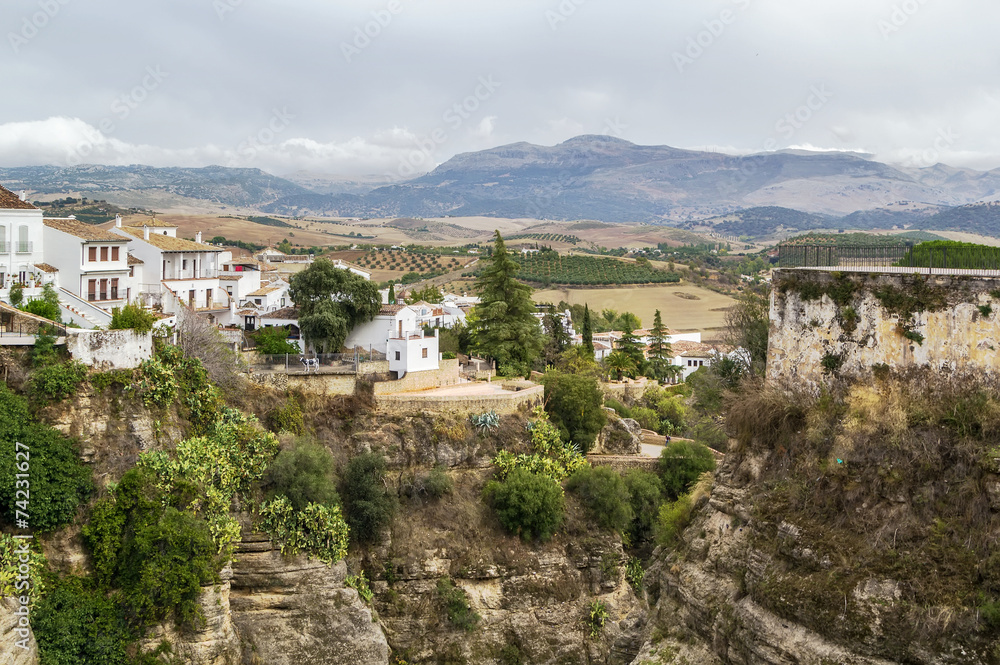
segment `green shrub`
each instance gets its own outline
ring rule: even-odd
[[[443,352],[442,353],[442,360],[450,360],[458,358],[455,352],[448,351],[445,351]]]
[[[603,528],[622,533],[632,521],[634,516],[630,503],[630,496],[625,484],[620,475],[609,466],[594,467],[588,466],[577,470],[568,480],[567,489],[577,495],[587,510],[590,518]]]
[[[653,473],[637,469],[632,469],[625,475],[624,480],[630,499],[630,504],[632,509],[633,519],[629,526],[628,533],[633,544],[637,544],[651,537],[656,515],[662,499],[661,487],[658,477]]]
[[[607,607],[605,603],[598,599],[594,599],[588,606],[588,611],[586,621],[588,635],[591,639],[595,639],[599,637],[602,630],[608,617]]]
[[[44,593],[46,586],[43,578],[46,567],[46,560],[39,544],[32,540],[18,539],[9,534],[0,533],[0,598],[28,596],[29,605],[33,607]],[[25,544],[29,547],[27,562],[21,560],[25,553],[20,547]],[[20,567],[26,563],[29,568],[26,576]]]
[[[603,403],[602,394],[595,378],[584,374],[570,374],[550,370],[543,378],[545,407],[564,440],[572,443],[585,453],[591,448],[598,434],[607,422],[606,413],[600,408]]]
[[[397,504],[395,496],[389,492],[384,482],[387,467],[384,457],[375,453],[364,453],[351,459],[344,473],[342,487],[347,522],[357,542],[362,543],[377,543],[395,515]]]
[[[531,433],[532,454],[515,455],[503,449],[494,457],[493,464],[497,467],[499,479],[504,479],[513,469],[518,468],[537,474],[545,475],[558,483],[578,469],[588,465],[586,459],[574,445],[564,442],[542,407],[537,407],[534,413],[535,419],[528,422],[528,428]]]
[[[509,473],[504,481],[490,481],[484,489],[484,499],[492,506],[501,524],[511,533],[518,534],[525,540],[537,539],[545,542],[552,536],[562,521],[565,508],[565,501],[562,488],[557,482],[548,476],[535,474],[520,468],[515,468]]]
[[[60,401],[73,394],[78,390],[79,386],[86,378],[88,369],[86,365],[76,360],[72,360],[62,363],[47,364],[34,370],[31,377],[29,392],[36,398],[45,400]]]
[[[128,388],[132,385],[135,374],[133,370],[109,370],[111,371],[93,373],[89,375],[89,380],[94,389],[99,392],[104,392],[109,388],[116,385],[124,389]]]
[[[58,295],[52,285],[47,283],[42,288],[42,297],[28,301],[21,307],[22,311],[54,321],[61,324],[61,310]]]
[[[427,495],[433,498],[439,498],[453,491],[453,484],[452,480],[445,469],[440,466],[435,466],[423,479],[422,485]]]
[[[132,329],[139,334],[144,334],[151,331],[157,320],[157,316],[137,303],[127,303],[124,307],[112,309],[112,319],[108,327],[113,330],[128,329]]]
[[[256,345],[256,351],[261,354],[270,355],[293,354],[297,354],[301,353],[300,347],[288,340],[289,331],[286,328],[278,326],[265,326],[252,335]]]
[[[689,523],[693,506],[690,496],[686,494],[679,497],[676,501],[663,504],[659,511],[656,529],[656,539],[659,544],[667,547],[672,546],[678,541],[683,530]]]
[[[172,366],[163,362],[158,356],[141,362],[135,387],[136,391],[146,406],[156,405],[161,407],[166,406],[176,399],[179,387]]]
[[[262,529],[280,549],[283,554],[295,555],[301,552],[317,558],[330,565],[346,556],[349,534],[349,528],[343,518],[339,507],[310,503],[300,511],[296,511],[286,497],[280,496],[262,505],[260,509]]]
[[[12,285],[9,290],[9,299],[11,304],[16,308],[20,309],[24,298],[24,286],[19,282]]]
[[[604,401],[604,406],[613,409],[621,418],[632,418],[631,410],[622,404],[619,400],[613,398],[609,398]]]
[[[57,362],[60,356],[59,350],[56,345],[57,337],[44,330],[40,329],[39,333],[32,348],[31,357],[33,367],[40,367]]]
[[[637,407],[632,409],[631,414],[631,418],[635,419],[643,429],[654,431],[659,431],[661,428],[661,419],[659,415],[654,409],[646,407]]]
[[[6,385],[0,384],[0,513],[8,524],[15,524],[17,510],[29,513],[30,528],[42,532],[54,530],[70,522],[80,504],[86,502],[93,489],[90,469],[81,462],[72,442],[55,429],[36,422],[29,416],[26,401],[10,392]],[[31,490],[27,508],[17,503],[25,500],[24,489]],[[28,473],[28,478],[17,478],[21,473]]]
[[[52,582],[48,592],[35,609],[31,618],[32,630],[38,645],[40,660],[46,665],[128,665],[133,662],[128,656],[128,646],[138,636],[129,625],[116,595],[109,596],[87,579],[78,577],[69,577]]]
[[[635,592],[640,593],[645,572],[639,559],[635,557],[629,557],[626,564],[625,577]]]
[[[439,597],[443,602],[448,619],[454,626],[467,632],[471,632],[478,624],[481,618],[470,606],[466,592],[459,587],[455,586],[451,579],[443,578],[438,581],[436,589]]]
[[[277,432],[285,431],[297,435],[302,434],[304,427],[304,415],[299,401],[294,396],[290,396],[284,403],[269,414],[267,419],[271,429]]]
[[[663,434],[669,434],[682,431],[687,427],[687,408],[684,404],[683,400],[683,396],[666,396],[655,402],[655,408],[658,415],[661,419],[661,429],[656,430]]]
[[[374,594],[363,570],[359,575],[355,576],[351,575],[347,575],[345,579],[345,584],[349,587],[354,588],[358,593],[360,598],[367,604],[371,605]]]
[[[263,479],[263,486],[269,500],[284,495],[296,511],[301,511],[310,503],[332,506],[339,505],[340,501],[333,476],[334,460],[330,452],[324,447],[314,442],[300,439],[295,442],[292,447],[282,450],[268,467]]]
[[[688,491],[690,487],[703,472],[714,470],[716,466],[714,456],[709,448],[699,443],[690,443],[686,441],[672,441],[661,452],[659,460],[659,472],[662,485],[666,498],[674,500]]]

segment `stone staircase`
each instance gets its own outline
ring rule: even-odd
[[[80,298],[64,288],[59,288],[58,293],[61,307],[65,318],[75,322],[85,328],[93,328],[107,326],[111,321],[111,314],[104,310]]]

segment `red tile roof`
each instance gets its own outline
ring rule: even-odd
[[[33,210],[38,208],[26,201],[21,201],[18,195],[0,185],[0,209],[24,209]]]

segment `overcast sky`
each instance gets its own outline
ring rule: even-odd
[[[580,134],[610,134],[638,143],[745,153],[792,146],[869,152],[882,161],[919,166],[940,162],[983,169],[1000,167],[1000,4],[992,0],[469,0],[402,0],[334,2],[327,0],[183,0],[157,1],[6,0],[0,10],[4,36],[0,51],[4,92],[0,102],[0,166],[75,163],[255,166],[281,175],[300,170],[349,176],[399,176],[427,170],[458,153],[521,141],[551,145]]]

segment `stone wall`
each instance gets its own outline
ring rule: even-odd
[[[624,455],[620,456],[610,455],[601,455],[587,454],[587,460],[593,466],[608,466],[619,472],[624,472],[633,469],[639,469],[657,473],[658,465],[658,458],[649,457],[638,455]]]
[[[402,379],[391,381],[378,382],[374,384],[374,395],[379,396],[437,388],[457,384],[460,380],[458,359],[441,360],[439,369],[407,373]]]
[[[47,324],[52,325],[53,322],[41,317],[20,311],[5,303],[0,302],[0,331],[10,333],[17,333],[27,335],[32,335],[37,334],[40,326]]]
[[[280,372],[264,372],[249,374],[250,380],[260,385],[282,391],[289,390],[296,390],[306,393],[322,395],[350,395],[355,393],[357,384],[357,377],[352,374],[287,374]]]
[[[405,394],[376,395],[376,404],[378,412],[400,414],[400,415],[425,412],[459,414],[471,414],[495,411],[499,414],[515,413],[520,410],[529,410],[535,406],[542,404],[544,389],[541,385],[514,393],[501,393],[489,395],[480,395],[456,396]]]
[[[133,330],[99,330],[67,329],[67,348],[72,357],[100,371],[137,368],[143,361],[151,358],[153,351],[152,332],[140,334]]]
[[[1000,305],[1000,291],[1000,279],[964,276],[940,276],[852,273],[846,274],[804,270],[776,270],[770,308],[770,329],[767,368],[768,379],[791,381],[815,391],[836,376],[855,377],[868,375],[875,366],[884,365],[896,370],[921,367],[958,374],[971,373],[994,375],[1000,373]]]
[[[599,384],[605,399],[612,398],[623,402],[627,401],[631,402],[642,397],[649,387],[660,385],[656,382],[643,378],[636,381],[632,381],[627,383],[614,383],[602,382]]]

